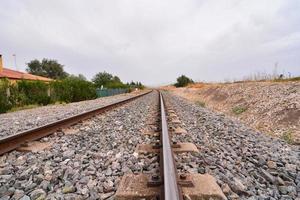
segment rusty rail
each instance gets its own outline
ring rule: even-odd
[[[160,99],[161,121],[161,140],[162,148],[161,152],[162,160],[161,167],[164,169],[161,169],[161,174],[163,178],[164,187],[163,185],[164,200],[182,200],[183,196],[180,188],[177,181],[178,176],[176,167],[173,154],[174,154],[173,150],[172,150],[170,137],[168,131],[168,127],[167,123],[165,110],[163,97],[161,93],[160,94]]]
[[[79,114],[51,123],[47,124],[43,126],[24,131],[10,136],[5,137],[0,139],[0,155],[1,155],[8,152],[13,150],[19,147],[23,144],[27,142],[33,141],[49,135],[60,129],[68,127],[77,123],[81,121],[92,117],[96,115],[100,114],[129,102],[150,93],[151,91],[120,101],[109,105]]]

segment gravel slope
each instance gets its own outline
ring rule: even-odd
[[[228,118],[221,114],[217,114],[194,104],[182,98],[166,93],[165,95],[167,104],[171,104],[180,118],[184,127],[189,134],[179,136],[175,136],[174,140],[192,142],[197,145],[200,150],[200,154],[185,154],[178,156],[179,165],[179,169],[193,173],[203,173],[207,172],[217,178],[218,184],[222,187],[223,191],[229,199],[295,199],[300,196],[300,151],[299,146],[292,146],[279,139],[275,139],[252,130],[243,125],[239,122]]]
[[[157,103],[158,98],[156,93],[153,92],[145,96],[114,110],[98,116],[87,121],[82,124],[78,124],[73,127],[73,134],[64,134],[64,132],[59,132],[47,138],[43,138],[42,141],[51,141],[55,143],[50,149],[35,153],[25,153],[14,151],[5,155],[0,158],[0,194],[1,200],[8,199],[37,199],[112,199],[115,192],[121,176],[125,173],[138,172],[152,172],[158,167],[157,158],[150,155],[138,158],[134,151],[138,143],[143,143],[150,139],[141,135],[141,131],[145,126],[148,119],[148,115]]]
[[[128,98],[137,94],[135,93],[128,94],[124,94],[107,97],[97,99],[67,104],[65,105],[53,105],[40,107],[32,109],[19,111],[11,113],[1,114],[0,117],[0,138],[10,135],[36,127],[47,124],[47,123],[54,122],[60,119],[66,118],[80,113],[114,103]]]
[[[274,136],[281,137],[284,135],[291,135],[288,137],[296,143],[300,144],[300,82],[250,82],[242,83],[220,84],[197,84],[184,88],[169,88],[175,94],[187,99],[191,100],[199,104],[205,104],[205,106],[211,109],[239,119],[249,126],[263,132]]]

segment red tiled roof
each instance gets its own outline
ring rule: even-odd
[[[26,80],[36,80],[45,81],[49,82],[54,80],[52,79],[40,76],[38,76],[27,73],[22,72],[9,69],[5,68],[3,68],[1,72],[0,70],[0,78],[16,79],[19,80],[23,79]]]

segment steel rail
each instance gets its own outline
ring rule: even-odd
[[[161,135],[162,151],[161,149],[163,162],[162,164],[163,170],[161,171],[163,179],[164,187],[163,185],[164,200],[182,200],[183,196],[177,182],[177,178],[178,176],[173,154],[173,151],[171,147],[171,142],[170,137],[168,132],[168,128],[165,109],[164,104],[164,102],[162,94],[160,92],[160,99],[161,121]]]
[[[0,139],[0,155],[1,155],[8,152],[13,150],[19,147],[23,144],[27,142],[34,141],[49,135],[60,129],[68,127],[77,123],[81,121],[92,117],[98,114],[100,114],[129,102],[152,92],[152,89],[151,91],[143,93],[133,97],[102,107],[88,111],[63,119],[35,128],[18,133],[10,136],[4,137]]]

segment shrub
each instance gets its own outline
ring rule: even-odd
[[[177,78],[177,81],[174,85],[174,86],[179,87],[184,87],[191,83],[193,83],[193,80],[189,78],[184,75],[181,75],[181,76]]]
[[[201,101],[196,101],[196,104],[201,107],[205,107],[205,102]]]
[[[9,86],[9,84],[7,80],[0,80],[0,113],[2,113],[6,112],[13,107],[12,106],[12,105],[7,96],[7,89]]]
[[[71,87],[68,81],[64,80],[60,81],[55,81],[51,83],[51,100],[54,102],[58,102],[56,101],[63,102],[71,102],[72,100],[72,90],[70,89]]]
[[[47,91],[48,91],[49,85],[46,83],[39,81],[29,81],[23,80],[18,82],[14,84],[10,84],[8,80],[1,80],[0,85],[0,111],[1,113],[6,112],[14,107],[14,108],[21,107],[28,105],[35,104],[46,105],[50,103],[50,98]],[[9,97],[7,94],[7,90],[9,88],[10,93]]]
[[[132,89],[136,88],[140,89],[144,89],[145,87],[141,82],[137,82],[131,81],[130,83],[126,83],[127,88],[131,88]]]
[[[278,78],[273,80],[275,82],[281,82],[296,81],[300,81],[300,76],[296,77],[289,78],[281,79]]]
[[[293,136],[291,131],[287,131],[286,133],[285,131],[281,137],[281,139],[285,140],[287,143],[292,144],[294,141]]]
[[[28,99],[26,95],[23,91],[19,91],[19,89],[18,84],[11,84],[10,87],[10,97],[9,97],[11,104],[12,102],[13,107],[22,107],[26,105],[27,105],[28,101]]]
[[[52,101],[71,102],[75,102],[79,101],[92,99],[96,98],[96,89],[94,85],[91,82],[87,81],[75,76],[71,76],[67,78],[60,81],[56,81],[51,83],[51,95]]]
[[[233,113],[238,115],[246,111],[248,109],[245,107],[239,106],[235,106],[237,107],[232,108],[232,111]]]
[[[29,81],[25,80],[19,81],[14,84],[10,84],[8,80],[0,80],[0,113],[6,112],[11,109],[16,110],[20,108],[31,108],[35,105],[46,105],[50,103],[59,102],[74,102],[92,99],[94,99],[97,97],[95,85],[91,82],[87,81],[84,77],[80,76],[71,76],[65,79],[48,83],[43,82],[39,81]],[[119,84],[115,85],[118,89],[121,86],[128,87],[122,83]],[[10,96],[7,95],[7,88],[9,88]],[[50,97],[48,92],[50,88]]]
[[[4,113],[8,111],[8,110],[12,108],[12,104],[8,101],[8,97],[7,99],[5,92],[4,95],[2,91],[0,93],[1,97],[0,95],[0,113]]]
[[[25,99],[24,97],[25,103],[26,105],[33,104],[35,104],[46,105],[50,103],[51,99],[48,95],[49,86],[50,85],[46,83],[41,81],[28,81],[22,80],[17,83],[18,90],[21,94],[22,96],[22,92],[26,97]]]
[[[107,83],[105,87],[112,89],[120,89],[118,88],[124,89],[129,87],[127,85],[122,83],[123,82],[109,82],[111,83]]]

